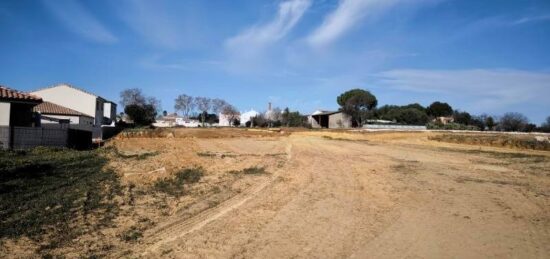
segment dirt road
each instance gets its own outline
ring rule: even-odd
[[[460,148],[450,145],[437,146],[407,141],[355,140],[340,140],[297,134],[285,138],[287,161],[283,166],[242,193],[190,219],[169,221],[145,233],[139,253],[142,257],[192,258],[450,258],[550,258],[550,158],[546,155],[522,155]]]

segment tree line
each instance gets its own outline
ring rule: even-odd
[[[184,118],[199,120],[204,127],[206,123],[210,124],[219,123],[218,114],[222,113],[229,120],[230,124],[236,126],[240,125],[239,117],[240,113],[235,106],[222,99],[217,98],[197,97],[181,94],[176,97],[174,101],[174,112],[181,113]],[[144,95],[141,89],[138,88],[124,89],[120,94],[120,103],[124,108],[124,114],[138,126],[146,126],[151,125],[160,114],[161,104],[159,100],[153,97],[149,97]],[[297,111],[291,111],[287,108],[283,110],[275,106],[271,111],[260,113],[256,116],[252,117],[246,126],[251,127],[278,127],[282,126],[293,127],[299,127],[306,126],[306,118]],[[161,115],[167,116],[168,112],[164,110]]]
[[[417,103],[405,105],[385,105],[378,107],[378,100],[370,91],[362,89],[352,89],[337,96],[336,100],[340,111],[350,116],[354,126],[359,127],[372,122],[389,121],[394,124],[413,125],[425,125],[431,129],[476,130],[516,131],[527,132],[537,131],[550,132],[550,115],[540,127],[530,122],[527,117],[520,113],[510,112],[498,117],[485,114],[473,115],[467,112],[454,109],[448,103],[436,101],[425,107]],[[181,94],[174,99],[174,112],[179,112],[186,118],[199,120],[203,126],[207,123],[211,124],[219,122],[218,114],[222,113],[229,120],[231,125],[240,126],[238,119],[240,114],[237,108],[226,101],[218,98],[197,97]],[[124,113],[133,120],[136,125],[151,125],[160,113],[160,101],[153,97],[145,96],[140,88],[124,89],[120,94],[120,102],[124,108]],[[297,111],[290,111],[288,107],[283,110],[276,107],[271,110],[254,116],[246,123],[247,127],[310,127],[306,117]],[[165,110],[161,113],[165,116],[169,113]]]
[[[513,131],[530,132],[535,131],[550,132],[550,115],[540,127],[530,122],[526,116],[520,113],[514,112],[505,113],[502,117],[486,115],[488,114],[472,115],[468,112],[453,109],[448,103],[436,101],[425,107],[417,103],[399,106],[400,105],[385,105],[377,108],[378,102],[376,98],[370,91],[361,89],[353,89],[343,93],[337,97],[337,102],[340,106],[340,111],[350,115],[355,125],[361,127],[369,122],[369,120],[386,120],[394,123],[408,125],[425,125],[429,128],[434,129],[479,130]],[[453,119],[448,122],[442,120]]]

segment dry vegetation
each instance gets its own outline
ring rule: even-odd
[[[100,149],[89,151],[58,150],[41,148],[25,152],[4,152],[0,154],[0,257],[146,257],[224,258],[355,257],[548,257],[550,238],[550,152],[517,136],[493,135],[448,134],[421,132],[363,132],[315,130],[169,129],[138,131],[123,133]]]

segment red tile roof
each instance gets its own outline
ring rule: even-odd
[[[15,101],[20,101],[31,102],[40,103],[42,100],[42,98],[35,95],[25,93],[12,89],[2,86],[0,86],[0,100]]]
[[[91,117],[75,110],[56,104],[49,102],[46,101],[34,107],[33,109],[35,112],[39,112],[43,114],[59,115],[78,116],[82,116]]]

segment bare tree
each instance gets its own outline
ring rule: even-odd
[[[197,107],[201,113],[202,123],[204,128],[205,124],[206,116],[208,112],[211,108],[211,99],[210,99],[206,97],[196,97],[195,99],[195,103]]]
[[[175,99],[175,103],[174,107],[176,111],[182,111],[184,117],[189,118],[189,116],[190,112],[194,110],[196,106],[196,104],[193,97],[183,94],[181,95],[180,95]]]
[[[267,120],[268,126],[268,127],[272,127],[274,125],[274,121],[275,122],[281,121],[282,117],[282,112],[280,108],[276,107],[270,110],[265,113],[265,119]]]
[[[520,113],[511,112],[504,114],[501,118],[499,122],[499,126],[502,130],[507,131],[524,131],[526,127],[529,122],[527,117]]]
[[[240,116],[240,112],[237,109],[237,108],[232,105],[228,104],[227,104],[221,109],[221,113],[228,119],[230,127],[231,126],[232,126],[237,118]]]
[[[211,100],[211,109],[214,114],[217,114],[221,112],[225,107],[226,106],[230,104],[225,101],[225,100],[217,98]]]
[[[150,105],[154,108],[156,112],[160,114],[162,112],[161,101],[158,99],[154,97],[147,97],[146,100],[146,104]]]
[[[134,104],[142,106],[146,104],[146,98],[143,94],[141,89],[137,88],[130,88],[132,89],[127,89],[123,90],[120,94],[120,103],[123,107]]]

